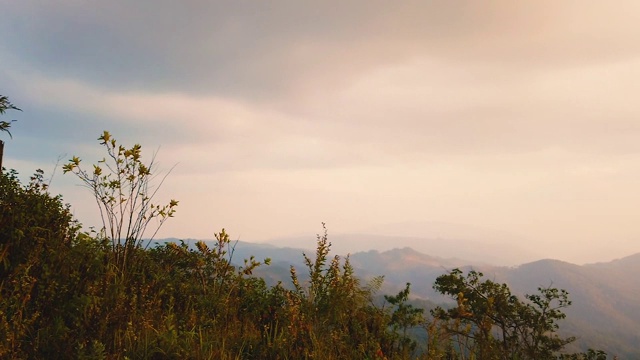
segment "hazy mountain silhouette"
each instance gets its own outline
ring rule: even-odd
[[[349,233],[331,233],[330,238],[334,251],[341,254],[354,253],[369,249],[376,249],[380,251],[385,251],[397,248],[409,247],[426,254],[436,254],[441,257],[469,259],[476,263],[487,263],[497,265],[512,266],[539,259],[543,257],[535,248],[525,247],[521,244],[531,244],[535,242],[521,235],[493,229],[470,225],[428,221],[406,222],[374,225],[362,230]],[[315,237],[311,234],[282,237],[272,239],[265,242],[282,247],[305,248],[313,249],[315,245]]]

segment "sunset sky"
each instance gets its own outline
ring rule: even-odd
[[[418,224],[439,223],[500,233],[527,251],[576,263],[606,261],[640,251],[640,1],[492,1],[292,1],[66,1],[0,0],[0,93],[24,110],[2,117],[19,120],[12,127],[13,140],[0,133],[5,143],[4,166],[17,169],[24,178],[40,167],[50,176],[57,162],[78,155],[90,164],[103,156],[96,138],[106,129],[125,145],[141,144],[148,158],[156,151],[159,170],[173,169],[160,193],[160,200],[179,199],[178,214],[161,230],[159,237],[210,238],[223,227],[235,238],[251,242],[298,234],[312,239],[325,221],[331,233],[385,232],[428,237]],[[52,180],[52,191],[62,194],[84,225],[98,225],[98,213],[90,194],[58,168]]]

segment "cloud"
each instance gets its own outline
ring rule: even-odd
[[[123,144],[142,143],[148,148],[155,149],[162,145],[162,157],[169,163],[181,163],[184,171],[223,171],[259,168],[278,168],[283,169],[344,166],[362,161],[367,162],[363,149],[354,151],[349,143],[342,144],[325,136],[329,129],[259,104],[244,103],[236,99],[211,96],[187,95],[175,92],[165,93],[134,91],[117,91],[71,80],[58,80],[36,76],[23,78],[18,93],[22,94],[22,100],[37,109],[42,109],[65,118],[58,122],[29,114],[36,122],[26,121],[26,130],[31,141],[39,136],[53,140],[39,144],[51,146],[54,138],[57,146],[71,152],[79,151],[90,156],[100,152],[92,138],[107,129]],[[85,139],[77,139],[78,133],[84,134]],[[86,133],[94,133],[90,138],[86,138]]]
[[[235,2],[86,2],[68,1],[51,5],[28,0],[9,7],[8,20],[0,25],[7,35],[0,43],[11,66],[21,68],[19,77],[29,79],[24,92],[31,100],[45,106],[53,118],[66,109],[91,116],[63,119],[72,128],[96,133],[103,129],[124,130],[136,141],[191,146],[194,153],[209,154],[236,142],[222,151],[276,166],[294,166],[389,161],[406,157],[501,151],[535,151],[556,145],[580,151],[635,152],[640,125],[633,119],[639,107],[632,97],[640,76],[636,71],[640,47],[633,39],[640,35],[631,11],[635,1],[616,7],[594,2],[562,3],[544,1],[532,3],[493,2],[407,2],[392,5],[382,1],[311,5],[285,1],[266,4]],[[60,128],[48,123],[41,130],[67,136]],[[197,150],[198,144],[210,141],[218,146]],[[266,148],[273,158],[263,159]]]
[[[517,76],[481,66],[462,67],[439,61],[416,60],[401,65],[376,68],[351,84],[308,100],[285,105],[252,102],[228,96],[135,90],[118,90],[69,79],[62,80],[35,75],[24,77],[20,92],[39,107],[54,111],[78,114],[64,119],[65,129],[52,121],[43,125],[48,134],[55,133],[62,143],[82,141],[70,128],[86,130],[81,132],[98,134],[107,129],[124,142],[140,142],[155,149],[161,145],[170,163],[182,163],[186,172],[204,168],[222,171],[260,168],[301,169],[352,166],[383,166],[420,160],[432,161],[438,157],[509,152],[534,152],[550,148],[562,148],[568,151],[619,154],[639,152],[640,125],[633,117],[640,109],[631,97],[639,75],[628,70],[640,66],[635,60],[609,64],[600,64]]]
[[[283,96],[307,95],[348,85],[353,80],[380,66],[400,64],[415,58],[435,59],[465,66],[472,63],[528,74],[541,68],[610,62],[639,55],[640,47],[635,40],[639,34],[633,14],[639,9],[637,3],[630,2],[617,6],[594,2],[554,2],[516,3],[505,1],[478,2],[468,1],[434,2],[412,1],[393,4],[382,1],[307,4],[289,1],[262,3],[238,1],[199,2],[142,1],[132,2],[67,1],[53,5],[34,0],[8,6],[1,29],[4,47],[17,53],[20,58],[50,75],[88,80],[118,89],[172,91],[229,95],[257,100],[282,100]]]

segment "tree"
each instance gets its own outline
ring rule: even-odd
[[[137,144],[130,148],[119,145],[109,132],[105,131],[98,139],[102,145],[106,148],[107,156],[93,165],[93,171],[87,171],[81,167],[81,159],[74,155],[63,167],[64,173],[70,172],[76,175],[92,193],[98,205],[103,225],[100,234],[110,240],[117,267],[123,272],[129,261],[130,255],[135,248],[142,247],[146,230],[153,219],[158,221],[156,228],[144,247],[148,246],[165,221],[174,215],[179,201],[170,200],[168,204],[159,205],[152,202],[166,175],[161,180],[157,186],[152,185],[153,176],[152,172],[155,168],[154,158],[149,164],[142,163],[141,146]]]
[[[458,268],[437,278],[433,288],[441,293],[453,297],[457,302],[457,306],[447,310],[438,307],[431,312],[434,318],[444,323],[445,330],[451,337],[453,347],[463,356],[468,355],[483,359],[555,359],[555,354],[576,339],[572,337],[562,338],[556,333],[558,326],[557,322],[566,316],[561,310],[571,304],[566,291],[553,288],[539,288],[539,294],[525,295],[526,301],[521,300],[511,292],[507,285],[496,283],[490,280],[482,280],[483,273],[471,271],[465,276]]]
[[[408,331],[413,328],[424,322],[423,313],[425,309],[417,308],[408,303],[410,291],[410,283],[407,283],[404,289],[394,296],[388,295],[384,296],[385,300],[394,308],[390,321],[394,342],[388,354],[397,354],[406,357],[411,357],[417,346],[417,342],[409,336]]]
[[[10,102],[6,96],[0,95],[0,115],[4,114],[8,110],[16,110],[20,111],[22,110],[15,106]],[[11,139],[12,135],[9,130],[11,123],[16,120],[6,121],[2,120],[0,123],[0,130],[8,133]],[[4,146],[4,142],[0,139],[0,171],[2,168],[2,162]]]

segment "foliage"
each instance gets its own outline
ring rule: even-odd
[[[562,310],[571,304],[566,291],[553,288],[539,288],[539,294],[526,295],[524,301],[513,295],[506,284],[499,284],[489,280],[482,280],[483,273],[471,271],[466,276],[458,268],[437,278],[434,287],[440,293],[453,297],[458,305],[448,310],[438,308],[432,311],[432,315],[444,325],[444,329],[451,339],[453,349],[466,356],[484,359],[555,359],[555,354],[576,338],[562,338],[555,333],[559,327],[557,322],[566,317]]]
[[[79,257],[77,252],[86,250],[83,238],[78,232],[79,226],[72,218],[68,206],[64,205],[59,197],[53,197],[48,194],[42,176],[40,169],[25,188],[21,186],[14,171],[3,175],[0,180],[0,337],[0,358],[25,358],[34,357],[34,349],[45,348],[52,352],[63,351],[65,346],[69,346],[66,329],[66,319],[80,316],[78,302],[82,300],[82,289],[88,279],[82,277],[83,268],[90,267],[95,255],[88,253]]]
[[[0,95],[0,115],[5,114],[7,110],[15,110],[22,111],[11,103],[6,96]],[[15,120],[8,121],[0,120],[0,132],[7,132],[11,138],[13,136],[9,130],[10,126]],[[4,141],[0,140],[0,171],[2,171],[2,162],[4,150]]]
[[[151,221],[155,219],[159,222],[147,244],[149,244],[164,222],[175,214],[178,201],[172,199],[167,205],[159,205],[152,202],[164,178],[157,187],[152,185],[152,171],[155,167],[153,159],[149,164],[142,163],[141,146],[137,144],[130,148],[119,145],[109,132],[105,131],[98,139],[102,145],[106,148],[107,156],[94,165],[92,171],[87,171],[81,167],[81,159],[75,155],[63,168],[64,173],[70,172],[76,175],[91,192],[99,207],[103,225],[101,233],[110,240],[116,263],[120,269],[124,269],[129,261],[130,255],[136,247],[142,246],[145,233]]]
[[[608,358],[607,354],[604,351],[600,350],[588,349],[588,351],[584,353],[570,354],[563,354],[559,356],[559,359],[564,360],[607,360]],[[614,357],[614,360],[618,358]]]
[[[21,110],[10,102],[7,96],[1,95],[0,96],[0,115],[5,114],[7,110],[14,110],[21,111]],[[5,121],[3,120],[1,121],[0,122],[0,131],[3,131],[8,133],[11,138],[12,136],[9,130],[11,123],[16,120],[9,121]]]
[[[423,313],[425,309],[416,308],[412,305],[408,303],[410,291],[410,283],[407,283],[405,289],[400,291],[396,296],[385,295],[384,297],[394,308],[390,321],[390,324],[393,330],[393,334],[395,347],[392,352],[400,354],[404,357],[409,357],[415,350],[417,346],[417,342],[413,339],[409,337],[408,331],[424,322]]]
[[[355,275],[348,257],[343,260],[337,255],[329,260],[330,246],[326,228],[323,223],[324,234],[317,237],[316,257],[311,258],[303,254],[310,281],[305,285],[301,284],[295,268],[291,267],[291,277],[294,289],[287,297],[288,320],[289,328],[293,330],[293,358],[308,358],[320,353],[327,359],[344,358],[369,358],[382,357],[397,358],[403,349],[407,353],[414,349],[404,348],[404,344],[409,343],[405,336],[397,334],[397,324],[401,324],[399,312],[392,315],[389,309],[377,308],[373,303],[373,295],[380,286],[383,278],[375,278],[366,286],[361,286],[360,281]],[[403,306],[405,298],[399,295],[393,305]]]

